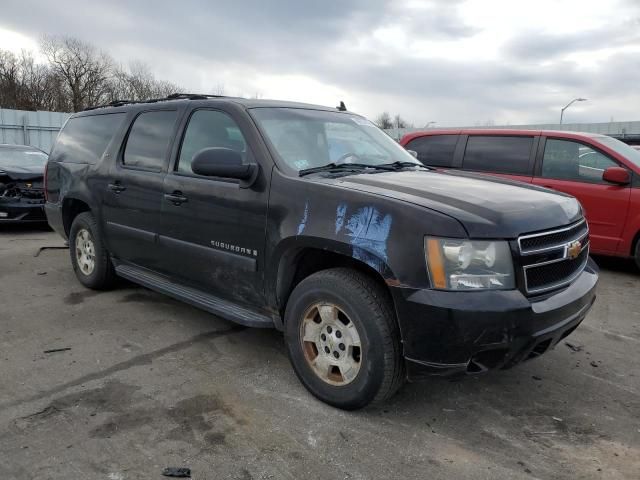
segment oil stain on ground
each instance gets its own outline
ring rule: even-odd
[[[238,425],[246,425],[246,420],[236,414],[233,409],[216,394],[208,395],[198,395],[181,400],[169,407],[159,405],[153,398],[138,394],[139,387],[112,380],[99,387],[72,393],[55,399],[42,410],[15,420],[14,424],[20,431],[29,431],[43,427],[56,422],[60,417],[77,419],[86,418],[90,426],[93,422],[92,418],[99,419],[99,423],[91,428],[88,433],[88,437],[101,439],[110,438],[134,430],[145,427],[161,432],[162,439],[171,440],[179,440],[209,448],[226,445],[227,436]]]
[[[99,292],[91,290],[87,290],[79,292],[72,292],[64,297],[63,302],[68,305],[77,305],[83,303],[85,299],[87,299],[99,295]]]

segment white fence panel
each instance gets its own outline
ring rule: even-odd
[[[39,111],[26,111],[20,110],[0,109],[0,143],[30,145],[39,148],[49,153],[58,133],[64,123],[71,114],[61,112]]]

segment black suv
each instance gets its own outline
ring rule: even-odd
[[[295,103],[176,94],[165,99],[141,103],[116,103],[73,115],[65,125],[50,156],[46,179],[46,211],[50,225],[70,242],[71,262],[80,282],[89,288],[106,289],[118,275],[243,325],[282,329],[292,364],[303,385],[324,402],[351,410],[391,396],[405,380],[428,375],[474,374],[495,368],[506,368],[544,353],[578,326],[594,302],[598,270],[588,256],[588,229],[576,199],[539,188],[467,173],[441,173],[420,165],[411,155],[365,118],[343,110]]]

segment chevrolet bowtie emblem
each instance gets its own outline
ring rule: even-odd
[[[582,245],[580,241],[573,241],[567,245],[567,257],[570,259],[574,259],[578,257],[581,252],[582,248]]]

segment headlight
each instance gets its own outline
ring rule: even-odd
[[[425,237],[425,253],[432,286],[437,289],[450,290],[507,289],[515,289],[515,283],[512,258],[509,246],[506,241],[479,241],[460,239],[448,239],[429,237]]]

